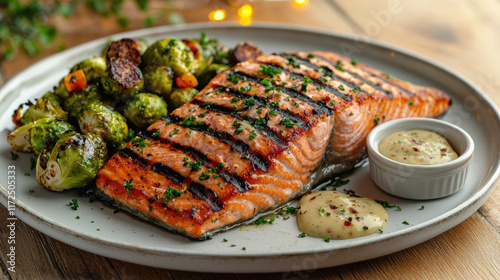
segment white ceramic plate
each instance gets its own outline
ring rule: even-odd
[[[250,40],[262,48],[265,53],[306,50],[329,50],[339,52],[411,82],[441,88],[453,97],[453,105],[443,119],[461,127],[471,134],[477,148],[465,187],[456,194],[439,200],[427,201],[405,200],[388,195],[377,188],[370,180],[368,166],[362,166],[348,176],[350,183],[338,190],[352,189],[359,195],[387,201],[400,206],[402,210],[388,209],[390,220],[383,232],[362,238],[328,242],[315,238],[298,238],[299,233],[294,216],[287,220],[279,218],[272,225],[244,226],[217,235],[210,241],[194,242],[166,231],[122,212],[114,213],[114,209],[78,196],[77,192],[52,193],[37,184],[34,171],[30,170],[30,154],[21,154],[17,160],[11,160],[11,149],[5,139],[14,126],[11,121],[12,112],[22,103],[40,96],[57,84],[74,64],[90,56],[99,54],[108,38],[93,41],[57,54],[38,62],[11,79],[0,91],[0,200],[6,207],[8,199],[15,202],[15,216],[36,229],[56,239],[81,249],[109,257],[140,264],[171,269],[210,272],[279,272],[316,269],[359,261],[392,253],[415,245],[442,233],[466,219],[481,206],[491,192],[493,184],[499,176],[499,152],[500,127],[499,112],[480,90],[459,75],[426,59],[398,48],[363,38],[294,26],[259,24],[246,27],[230,24],[197,24],[178,27],[161,27],[119,34],[112,38],[140,37],[152,42],[158,39],[171,36],[179,38],[199,37],[201,31],[230,47],[243,40]],[[8,167],[15,168],[15,184],[7,183]],[[67,204],[75,197],[81,206],[75,212]],[[8,198],[10,190],[15,199]]]

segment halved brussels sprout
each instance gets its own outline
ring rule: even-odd
[[[196,88],[175,88],[172,92],[167,99],[168,109],[171,112],[189,101],[199,92]]]
[[[146,129],[150,125],[159,119],[168,115],[167,104],[162,98],[156,95],[149,93],[139,93],[134,96],[127,101],[126,106],[124,112],[124,116],[135,126],[140,129]]]
[[[66,98],[64,102],[64,109],[68,112],[70,119],[76,120],[80,114],[81,109],[88,103],[96,101],[99,101],[103,99],[102,95],[100,94],[96,85],[88,85],[80,91],[73,93]]]
[[[173,38],[165,38],[150,45],[143,55],[142,60],[142,68],[152,65],[166,66],[172,68],[176,77],[181,76],[188,72],[193,72],[198,67],[197,62],[192,52],[188,46],[180,40]]]
[[[125,100],[131,97],[143,87],[144,82],[141,70],[127,59],[118,58],[110,60],[108,69],[103,76],[101,82],[105,93],[110,95],[117,99]]]
[[[62,108],[57,105],[53,104],[48,100],[42,99],[38,99],[35,104],[31,104],[24,114],[22,114],[22,105],[14,112],[13,119],[14,122],[18,127],[32,122],[39,119],[46,118],[58,118],[64,120],[68,120],[68,115]]]
[[[101,137],[106,143],[109,150],[114,151],[121,148],[127,144],[123,141],[128,137],[128,127],[124,118],[120,113],[111,110],[99,102],[90,102],[83,107],[78,118],[78,122],[81,132],[85,134],[95,134]]]
[[[91,57],[75,65],[71,68],[70,73],[78,70],[82,70],[88,83],[96,83],[100,82],[101,78],[106,70],[107,66],[106,61],[103,57]]]
[[[98,171],[104,164],[107,158],[107,150],[105,142],[99,137],[93,134],[83,135],[73,131],[66,131],[53,146],[49,146],[41,152],[38,158],[36,166],[36,175],[37,181],[47,189],[51,191],[62,191],[70,189],[84,187],[93,181]]]
[[[40,154],[49,140],[56,140],[65,132],[69,130],[74,130],[74,127],[68,123],[61,120],[50,118],[43,118],[22,126],[10,133],[7,140],[15,151],[28,152],[34,151],[36,155]]]
[[[129,38],[122,38],[122,39],[110,42],[107,47],[103,52],[103,56],[105,60],[109,62],[113,59],[121,58],[126,59],[136,66],[139,66],[141,62],[141,55],[142,53],[139,45],[136,40]]]
[[[173,86],[174,74],[171,68],[164,66],[160,66],[152,65],[147,67],[143,69],[144,81],[144,88],[148,91],[152,93],[158,94],[164,98],[168,97],[172,91]]]

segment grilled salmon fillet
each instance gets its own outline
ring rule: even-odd
[[[113,204],[190,238],[202,240],[208,239],[215,233],[256,217],[283,204],[309,191],[311,187],[335,174],[351,169],[365,155],[365,141],[370,130],[379,123],[401,117],[434,117],[446,111],[450,104],[450,98],[442,91],[391,78],[379,71],[331,52],[315,51],[264,55],[250,61],[244,62],[217,76],[191,101],[152,125],[125,148],[112,156],[98,174],[95,190]]]

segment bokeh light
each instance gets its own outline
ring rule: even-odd
[[[221,21],[225,19],[226,17],[226,11],[222,9],[218,9],[218,10],[211,11],[209,14],[209,19],[212,21]]]

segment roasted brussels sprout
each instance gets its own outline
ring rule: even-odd
[[[14,151],[29,152],[34,151],[36,155],[40,154],[49,140],[57,140],[62,134],[68,130],[74,130],[74,127],[68,123],[64,121],[51,118],[43,118],[22,126],[9,133],[8,140]]]
[[[48,146],[38,157],[36,168],[36,175],[37,181],[47,189],[51,191],[62,191],[75,188],[80,188],[85,186],[92,182],[97,174],[98,170],[103,166],[107,157],[107,150],[106,145],[102,139],[95,134],[82,135],[74,131],[66,131],[58,140],[55,144]]]
[[[13,119],[14,123],[18,126],[24,125],[32,122],[39,119],[46,118],[58,118],[64,120],[68,120],[68,115],[62,108],[57,105],[53,104],[48,100],[42,99],[38,99],[35,104],[31,104],[24,114],[22,114],[22,105],[14,112]]]
[[[201,50],[204,58],[211,60],[211,63],[222,64],[229,64],[230,50],[226,47],[218,43],[217,39],[207,37],[202,31],[200,39],[195,39],[199,44],[201,46]]]
[[[52,91],[49,91],[40,98],[46,100],[47,100],[51,102],[52,104],[57,105],[62,108],[63,106],[63,99],[61,98]]]
[[[153,65],[166,66],[172,68],[176,77],[180,76],[188,72],[193,72],[198,66],[197,61],[189,47],[180,40],[173,38],[167,38],[158,41],[149,46],[143,55],[142,59],[143,61],[141,66],[143,68],[149,65]]]
[[[144,82],[141,70],[127,59],[117,58],[118,59],[113,59],[109,62],[109,66],[102,78],[102,86],[105,93],[110,95],[117,99],[125,100],[131,97],[143,87]]]
[[[256,46],[252,43],[248,41],[247,42],[243,42],[236,45],[230,53],[230,63],[235,64],[249,60],[257,57],[261,55],[262,55],[262,51]]]
[[[100,82],[101,78],[106,70],[107,65],[106,64],[106,60],[102,57],[91,57],[73,66],[70,72],[73,72],[78,70],[82,70],[88,83],[96,83]]]
[[[111,110],[99,102],[90,102],[84,106],[80,112],[78,119],[78,124],[81,132],[85,134],[95,134],[101,137],[105,141],[107,146],[110,151],[114,151],[121,148],[125,145],[124,141],[128,135],[128,127],[124,118],[120,113]]]
[[[230,68],[228,65],[222,64],[210,64],[201,74],[198,78],[198,89],[201,89],[207,85],[210,80],[218,74]]]
[[[199,91],[195,88],[175,88],[166,100],[168,105],[168,109],[170,112],[181,106],[192,99],[198,92]]]
[[[99,101],[104,97],[100,94],[96,85],[87,85],[83,90],[76,92],[72,93],[64,102],[64,108],[68,113],[69,117],[74,120],[76,120],[80,114],[81,109],[86,104],[90,102]]]
[[[139,66],[141,62],[141,50],[139,45],[136,40],[128,38],[124,38],[119,40],[110,42],[105,50],[104,49],[103,56],[107,62],[118,58],[126,59],[134,65]]]
[[[54,87],[53,92],[54,90],[55,95],[56,95],[62,99],[63,100],[67,98],[70,94],[68,90],[66,88],[64,84],[64,79],[61,79],[58,85],[59,86]]]
[[[149,92],[157,94],[165,98],[169,96],[172,91],[174,76],[172,69],[166,66],[160,66],[152,65],[145,68],[143,72],[144,78],[144,88]]]
[[[146,129],[150,125],[159,119],[163,117],[167,116],[168,112],[167,107],[167,103],[160,97],[156,95],[149,93],[139,93],[134,96],[127,101],[126,106],[124,111],[124,115],[130,123],[140,129]]]

